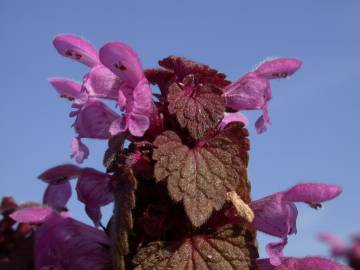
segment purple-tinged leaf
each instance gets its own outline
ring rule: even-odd
[[[244,137],[235,137],[244,134],[242,131],[243,124],[239,123],[233,123],[212,138],[202,142],[190,150],[188,146],[183,144],[177,134],[171,131],[166,131],[159,136],[154,142],[155,149],[153,155],[153,159],[157,161],[155,168],[155,178],[159,181],[167,179],[167,184],[168,190],[173,200],[177,202],[183,201],[186,212],[190,220],[195,227],[201,226],[210,216],[213,210],[220,210],[226,200],[226,193],[229,191],[236,191],[244,201],[249,202],[249,189],[246,172],[247,160],[247,148],[243,148],[242,142],[248,140]]]
[[[194,76],[196,83],[201,83],[203,84],[216,86],[218,88],[222,88],[230,84],[230,81],[226,80],[226,74],[220,73],[215,69],[209,67],[209,66],[192,61],[183,57],[171,56],[166,58],[159,61],[160,66],[174,72],[177,78],[177,81],[180,82],[186,77],[190,75]],[[159,71],[163,74],[157,74],[157,79],[159,75],[164,74],[164,71]]]
[[[130,167],[124,165],[116,171],[112,178],[112,182],[114,186],[114,197],[115,195],[114,214],[111,223],[111,236],[112,242],[111,249],[113,260],[113,269],[125,270],[125,264],[124,257],[130,253],[129,233],[133,228],[133,220],[132,211],[135,207],[135,192],[137,184],[136,179],[134,176]]]
[[[168,108],[169,112],[176,115],[176,118],[181,127],[185,128],[186,127],[190,134],[195,139],[199,139],[205,134],[208,129],[216,126],[223,116],[225,109],[225,100],[217,88],[208,85],[196,86],[191,84],[182,86],[174,82],[169,88],[167,99],[169,103]]]
[[[235,226],[228,225],[221,228],[212,235],[194,235],[179,242],[153,242],[140,249],[134,258],[135,270],[151,270],[149,269],[168,270],[182,269],[190,270],[201,269],[222,270],[226,269],[243,270],[255,270],[255,260],[258,255],[254,242],[254,235],[248,230],[239,228]]]

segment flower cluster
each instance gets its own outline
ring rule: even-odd
[[[42,204],[19,209],[10,215],[13,220],[34,225],[35,269],[134,269],[138,270],[171,269],[314,270],[325,269],[334,270],[346,269],[332,260],[317,257],[295,258],[282,255],[289,236],[296,233],[297,209],[295,203],[302,202],[314,208],[320,207],[323,202],[333,199],[341,193],[341,188],[335,185],[314,183],[300,183],[287,190],[253,201],[250,196],[251,184],[247,176],[249,143],[246,117],[241,112],[245,110],[260,110],[262,114],[255,124],[258,133],[264,132],[270,123],[269,104],[271,97],[270,80],[288,77],[294,74],[302,64],[301,60],[286,58],[269,59],[234,82],[227,80],[225,75],[210,67],[181,57],[171,56],[159,61],[159,67],[144,70],[134,50],[120,41],[107,43],[98,51],[82,38],[72,35],[60,35],[54,38],[54,46],[60,54],[91,67],[81,83],[61,78],[51,78],[50,82],[61,96],[70,100],[74,109],[70,116],[75,117],[74,128],[77,134],[72,140],[72,156],[80,164],[89,156],[89,149],[82,143],[82,138],[103,139],[110,141],[104,156],[105,172],[69,164],[58,165],[43,172],[39,178],[48,184]],[[72,192],[70,183],[71,179],[77,179],[76,187],[77,197],[85,206],[85,211],[94,223],[94,227],[82,223],[72,218],[66,206]],[[270,243],[265,247],[269,258],[258,259],[256,230],[280,238],[280,242]],[[101,207],[112,202],[114,206],[113,214],[107,225],[103,225]],[[104,104],[103,99],[113,100],[118,108],[118,113]],[[150,83],[159,90],[152,93]]]

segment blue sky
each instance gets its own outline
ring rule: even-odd
[[[315,239],[316,234],[324,231],[334,233],[344,238],[360,230],[359,202],[359,160],[360,144],[359,139],[360,93],[358,84],[360,56],[359,14],[360,2],[356,1],[248,1],[231,0],[225,1],[178,1],[172,0],[134,1],[14,1],[0,1],[0,66],[2,103],[0,107],[1,121],[0,144],[1,195],[12,195],[19,201],[40,200],[46,186],[35,177],[49,167],[69,161],[70,140],[74,133],[70,127],[73,120],[69,118],[70,104],[60,99],[47,82],[47,77],[62,76],[80,80],[88,68],[57,55],[51,43],[53,36],[59,33],[74,33],[85,37],[98,47],[110,40],[120,40],[132,46],[138,53],[145,67],[157,66],[157,60],[172,54],[184,56],[212,66],[227,74],[230,79],[235,80],[265,58],[275,56],[295,57],[304,60],[303,68],[291,79],[272,81],[273,99],[270,105],[270,114],[273,124],[267,133],[257,136],[252,125],[259,112],[247,113],[252,123],[250,127],[251,153],[249,172],[252,183],[254,199],[285,189],[301,181],[311,181],[336,183],[342,186],[344,191],[341,197],[324,205],[323,209],[316,211],[304,206],[299,206],[298,235],[291,237],[285,252],[290,256],[302,256],[314,254],[327,255],[327,248]],[[88,140],[92,155],[84,165],[103,170],[101,163],[105,142]],[[74,215],[84,221],[89,222],[82,210],[83,206],[74,199],[69,203]],[[271,238],[259,233],[261,247]],[[109,206],[104,213],[110,214]]]

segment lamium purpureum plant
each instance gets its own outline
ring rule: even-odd
[[[261,115],[254,125],[258,133],[264,132],[270,123],[268,109],[271,98],[270,80],[285,78],[294,74],[302,64],[301,60],[286,58],[268,59],[233,83],[225,75],[212,68],[181,57],[171,56],[159,61],[160,67],[144,70],[136,53],[122,42],[108,42],[98,51],[82,38],[72,35],[60,35],[54,38],[54,46],[61,55],[87,65],[89,69],[81,83],[62,78],[50,78],[50,82],[61,96],[69,99],[74,110],[69,115],[75,119],[73,126],[76,134],[72,140],[72,157],[80,164],[89,156],[89,148],[83,143],[84,138],[108,140],[109,146],[104,155],[104,164],[106,168],[103,172],[91,168],[68,164],[59,165],[44,172],[38,177],[48,184],[42,203],[18,206],[7,217],[23,224],[31,224],[34,243],[34,269],[41,269],[186,269],[295,270],[346,269],[333,261],[318,257],[297,258],[284,256],[283,251],[289,236],[296,233],[297,209],[295,203],[301,202],[315,208],[340,194],[342,189],[335,185],[312,183],[300,183],[287,190],[253,201],[250,196],[251,184],[247,176],[249,143],[246,117],[239,111],[248,110],[261,110]],[[77,179],[76,192],[94,226],[85,225],[71,217],[66,206],[72,192],[69,181]],[[258,259],[258,246],[256,240],[256,230],[279,238],[278,242],[266,244],[268,258]],[[114,201],[114,212],[106,227],[101,214],[101,207]],[[117,110],[110,109],[102,100],[114,101]],[[159,91],[152,93],[150,84],[157,86]]]

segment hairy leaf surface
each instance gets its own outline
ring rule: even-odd
[[[239,136],[247,135],[243,131],[243,125],[239,123],[233,123],[220,132],[205,140],[199,142],[196,146],[191,149],[187,146],[183,144],[177,134],[171,131],[166,131],[155,140],[154,144],[157,148],[154,150],[153,159],[157,161],[155,168],[155,178],[159,181],[167,179],[167,186],[171,197],[177,202],[183,201],[186,212],[192,224],[196,227],[201,226],[210,216],[213,210],[220,210],[226,201],[226,192],[231,191],[237,191],[244,201],[249,201],[249,188],[246,173],[248,143],[246,137],[235,137],[234,131]]]
[[[241,229],[234,225],[226,225],[212,235],[197,235],[187,238],[180,242],[154,242],[141,249],[133,259],[133,263],[136,265],[135,270],[148,270],[152,269],[161,270],[191,270],[195,269],[202,270],[250,270],[255,269],[254,260],[258,255],[257,250],[254,244],[254,234],[245,228]]]

